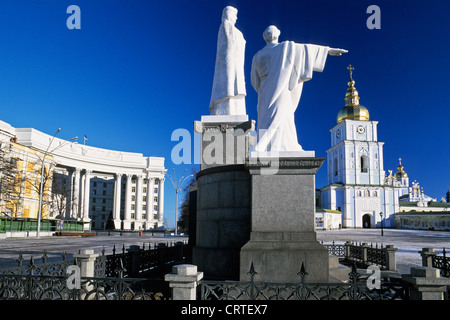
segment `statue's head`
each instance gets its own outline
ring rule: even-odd
[[[263,35],[264,40],[268,43],[272,42],[277,41],[281,33],[281,32],[276,26],[272,25],[268,27],[267,27],[264,32]]]
[[[237,14],[238,10],[235,8],[231,6],[228,6],[224,8],[222,14],[222,22],[226,20],[227,20],[234,24],[237,20]]]

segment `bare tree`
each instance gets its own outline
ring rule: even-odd
[[[190,188],[195,185],[197,184],[196,176],[197,172],[196,168],[192,168],[191,172],[192,176],[188,183],[183,189],[183,193],[184,195],[182,201],[180,205],[180,218],[178,222],[178,226],[180,230],[180,232],[189,233],[189,224],[190,200],[189,202],[190,196]]]
[[[18,169],[19,159],[10,156],[11,154],[11,143],[2,143],[2,147],[0,150],[0,202],[2,205],[2,214],[10,217],[17,216],[21,210],[24,200],[23,193],[24,195],[24,189],[25,177]]]

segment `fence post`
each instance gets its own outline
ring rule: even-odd
[[[368,264],[368,251],[369,245],[367,243],[363,243],[361,246],[362,254],[362,262],[363,266],[367,266]]]
[[[177,261],[182,261],[184,258],[183,247],[184,249],[184,243],[180,241],[179,241],[175,243],[175,245],[177,248]]]
[[[203,272],[197,272],[197,266],[193,265],[185,264],[180,265],[172,266],[172,273],[166,274],[165,277],[165,281],[168,281],[172,292],[172,300],[196,300],[196,296],[197,286],[199,282],[203,277]]]
[[[386,255],[386,266],[387,270],[394,271],[396,271],[396,259],[395,254],[398,249],[396,248],[392,245],[386,245],[385,249]]]
[[[345,260],[347,260],[347,262],[350,258],[350,250],[351,250],[350,248],[352,244],[351,241],[346,241],[345,244]]]
[[[402,275],[402,278],[413,285],[410,292],[410,298],[413,300],[444,300],[444,294],[446,291],[446,286],[450,285],[450,279],[440,277],[440,273],[439,269],[427,267],[411,267],[411,274],[407,275]]]
[[[437,255],[437,251],[436,253],[433,248],[423,248],[422,251],[419,251],[420,255],[421,253],[422,261],[422,266],[425,267],[432,267],[433,257]]]
[[[80,268],[80,277],[94,277],[95,273],[95,261],[99,254],[95,254],[93,249],[83,249],[79,251],[79,254],[74,254],[74,258],[77,260],[77,264]],[[93,284],[89,284],[89,282],[81,286],[86,291],[81,294],[81,299],[85,299],[86,293],[90,291],[94,288]]]
[[[157,248],[159,252],[159,261],[158,268],[162,271],[164,270],[166,261],[167,251],[167,247],[165,243],[158,243],[157,246]]]
[[[78,259],[77,260],[77,264],[80,268],[80,275],[83,277],[94,277],[95,271],[95,259],[100,255],[94,253],[94,250],[88,249],[83,249],[79,251],[79,254],[74,254],[74,258]]]
[[[131,245],[128,249],[129,268],[128,272],[130,277],[138,277],[140,270],[140,247],[137,245]]]

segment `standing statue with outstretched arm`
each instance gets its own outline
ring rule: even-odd
[[[211,115],[246,115],[245,99],[246,93],[244,74],[244,68],[245,48],[246,42],[241,32],[235,26],[237,19],[237,9],[230,6],[224,8],[222,15],[222,22],[219,28],[217,44],[217,50],[213,85],[209,109]]]
[[[349,51],[330,47],[308,44],[300,44],[290,41],[278,42],[280,32],[276,26],[270,26],[264,31],[263,36],[267,44],[264,48],[257,52],[253,58],[251,72],[251,82],[258,95],[257,116],[257,127],[258,141],[255,147],[256,152],[287,152],[303,150],[298,141],[294,117],[301,95],[304,82],[312,79],[313,71],[322,72],[328,55],[338,56]]]

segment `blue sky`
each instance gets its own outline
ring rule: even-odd
[[[1,0],[0,8],[0,119],[16,127],[32,127],[49,134],[61,128],[60,138],[88,135],[87,144],[102,148],[142,153],[146,156],[162,156],[170,173],[173,167],[179,176],[194,165],[176,165],[171,162],[171,150],[178,143],[170,140],[173,130],[184,128],[193,133],[193,122],[208,114],[215,59],[217,35],[222,10],[227,4],[238,8],[237,27],[242,31],[247,42],[245,71],[247,86],[246,108],[250,118],[256,120],[256,93],[249,82],[252,56],[265,45],[261,34],[269,24],[276,24],[281,31],[280,41],[289,40],[348,49],[349,53],[341,57],[329,57],[323,73],[316,73],[312,81],[306,83],[296,116],[299,140],[305,150],[315,150],[317,156],[325,156],[331,140],[329,131],[336,123],[336,115],[343,106],[348,77],[347,65],[355,66],[354,77],[361,98],[360,103],[369,109],[371,120],[378,120],[378,139],[384,142],[384,168],[396,171],[399,156],[411,180],[419,181],[426,194],[441,199],[450,184],[449,156],[449,123],[450,55],[448,15],[450,2],[441,0],[417,1],[398,0],[394,1],[370,0],[347,1],[317,0],[313,1],[293,0],[268,1],[264,0],[132,0],[70,0]],[[165,216],[171,226],[174,222],[175,191],[168,179],[165,186]],[[67,7],[73,4],[81,8],[81,30],[70,30],[66,27]],[[381,30],[369,30],[365,24],[370,15],[365,12],[369,5],[378,5],[381,10]],[[326,186],[326,168],[322,167],[317,174],[316,187]]]

